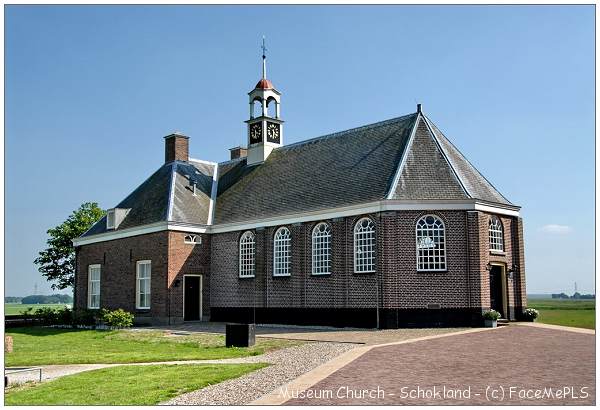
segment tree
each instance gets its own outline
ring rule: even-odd
[[[48,247],[44,250],[40,252],[34,263],[38,265],[38,269],[47,280],[56,282],[51,285],[54,290],[67,288],[73,286],[74,281],[75,263],[75,251],[72,240],[78,237],[85,232],[98,220],[106,213],[99,207],[97,203],[88,202],[83,204],[67,218],[65,222],[47,231],[49,238],[47,242]]]

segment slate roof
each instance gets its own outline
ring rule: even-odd
[[[215,164],[192,161],[187,162],[177,161],[164,164],[128,196],[115,207],[131,209],[119,226],[118,230],[170,220],[179,222],[195,224],[208,224],[212,183]],[[107,232],[105,216],[82,235],[84,237]],[[196,195],[194,195],[191,182],[196,183]]]
[[[496,203],[508,205],[513,205],[510,201],[503,196],[462,154],[428,118],[426,119],[440,145],[445,152],[450,163],[458,175],[470,197]]]
[[[476,199],[503,205],[511,205],[451,143],[431,121],[421,114],[416,113],[280,147],[274,150],[264,163],[250,166],[241,158],[216,164],[197,160],[171,162],[163,165],[116,207],[131,209],[117,230],[164,221],[202,225],[241,222],[366,203],[387,199],[404,200],[455,200]],[[94,225],[84,236],[107,232],[104,218]],[[213,177],[217,166],[218,184],[213,189]],[[211,207],[211,192],[216,187],[216,198]],[[196,184],[196,195],[191,185]]]
[[[412,114],[406,116],[281,147],[274,150],[263,164],[247,166],[245,158],[227,169],[220,169],[214,223],[237,222],[294,213],[345,206],[378,200],[385,197],[390,187],[403,151],[407,143],[417,115]]]

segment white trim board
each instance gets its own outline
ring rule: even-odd
[[[258,220],[208,226],[171,222],[165,221],[138,227],[104,233],[82,238],[73,239],[73,245],[78,246],[167,230],[194,233],[220,233],[253,229],[260,227],[268,227],[323,220],[373,213],[389,211],[408,211],[412,210],[425,211],[459,210],[470,211],[479,211],[511,216],[519,216],[519,207],[511,206],[504,207],[474,200],[446,201],[415,201],[393,200],[383,200],[359,205],[321,210]]]
[[[386,199],[392,199],[393,196],[396,190],[407,159],[408,153],[412,147],[413,143],[415,137],[419,122],[422,116],[421,113],[417,113],[417,116],[410,135],[405,147],[399,164],[389,191],[387,195],[386,194]]]
[[[215,208],[218,186],[218,167],[215,163],[213,175],[213,180],[211,188],[211,192],[209,205],[209,209],[207,221],[208,226],[213,224]]]

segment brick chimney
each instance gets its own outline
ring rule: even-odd
[[[238,146],[237,147],[231,148],[230,151],[230,158],[231,160],[239,158],[247,157],[247,151],[248,151],[246,147]]]
[[[167,163],[176,160],[185,161],[189,161],[189,137],[182,134],[176,132],[165,137],[165,163]]]

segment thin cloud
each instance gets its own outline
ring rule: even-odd
[[[544,232],[554,234],[567,234],[573,231],[571,227],[566,225],[552,224],[548,224],[541,227],[541,231]]]

